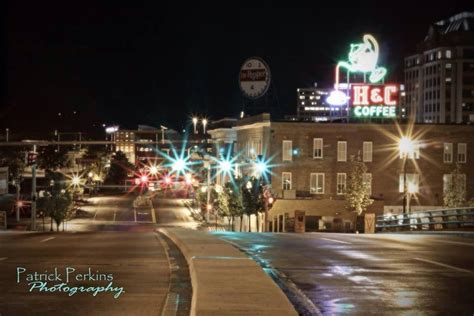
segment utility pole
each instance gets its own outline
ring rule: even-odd
[[[35,231],[36,229],[36,172],[37,162],[35,158],[33,165],[32,163],[32,190],[31,195],[32,199],[31,210],[31,230]],[[36,145],[33,146],[33,150],[36,154]]]
[[[20,220],[20,180],[18,177],[16,180],[15,178],[16,196],[16,221],[19,222]]]

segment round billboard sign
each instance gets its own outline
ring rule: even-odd
[[[241,67],[240,72],[239,81],[241,90],[245,96],[249,98],[256,99],[264,95],[267,91],[270,85],[270,81],[271,77],[269,68],[267,64],[261,58],[257,57],[251,57],[245,61]]]

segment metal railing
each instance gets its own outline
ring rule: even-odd
[[[388,214],[377,216],[376,223],[376,229],[378,232],[389,231],[412,230],[425,230],[462,229],[474,229],[474,207],[464,207],[460,208],[443,209],[407,214],[392,215]]]

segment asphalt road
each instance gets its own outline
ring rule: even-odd
[[[262,262],[278,270],[299,288],[324,315],[354,314],[359,315],[391,315],[396,314],[425,315],[474,315],[474,300],[472,294],[474,290],[474,239],[450,236],[428,235],[360,235],[315,233],[299,234],[214,233],[218,236],[234,243]]]
[[[164,247],[157,234],[153,232],[134,233],[135,232],[89,232],[52,234],[46,233],[4,232],[0,233],[0,315],[132,315],[158,315],[163,308],[170,284],[170,267]],[[57,267],[61,280],[48,281],[48,288],[65,281],[65,270],[68,267],[75,269],[67,285],[71,287],[107,287],[110,280],[90,279],[84,277],[74,278],[80,274],[87,274],[90,267],[92,274],[112,274],[113,287],[123,287],[124,292],[114,298],[121,290],[99,293],[95,297],[90,293],[77,293],[68,297],[69,292],[39,292],[35,290],[31,292],[27,273],[37,273],[53,272]],[[17,271],[18,267],[27,269],[20,276],[20,282],[17,284]]]

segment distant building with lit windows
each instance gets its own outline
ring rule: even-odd
[[[405,58],[404,70],[405,82],[407,115],[416,119],[420,123],[439,123],[443,124],[456,123],[474,123],[474,12],[463,12],[445,20],[439,21],[430,26],[428,33],[423,42],[418,45],[416,53]]]
[[[327,89],[319,88],[315,87],[303,88],[297,88],[297,114],[295,115],[286,116],[286,119],[297,121],[307,121],[318,122],[335,121],[343,119],[347,119],[347,111],[342,107],[331,106],[325,101],[332,89]]]

